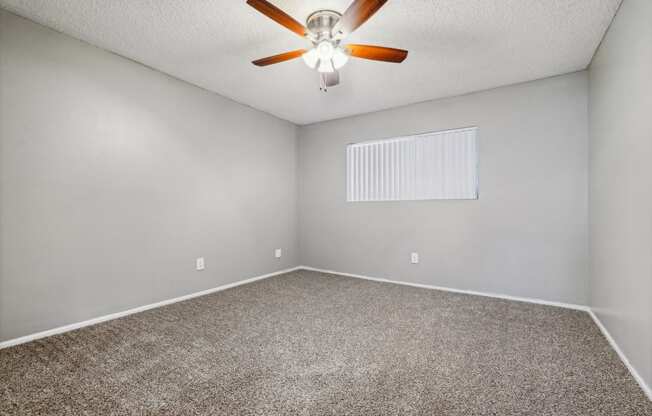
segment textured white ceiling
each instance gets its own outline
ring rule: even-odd
[[[305,46],[305,41],[256,11],[240,0],[0,0],[0,6],[30,19],[230,98],[298,124],[304,124],[389,108],[427,100],[466,93],[586,69],[621,0],[392,0],[350,37],[350,42],[373,44],[409,49],[410,53],[404,64],[392,64],[353,59],[341,71],[342,84],[325,93],[320,92],[317,73],[309,69],[300,59],[263,68],[250,64],[252,60]],[[343,12],[352,0],[270,0],[301,23],[314,10],[326,8]]]

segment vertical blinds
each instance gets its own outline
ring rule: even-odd
[[[347,202],[446,199],[478,199],[478,177],[477,166],[478,156],[477,129],[476,127],[352,144],[347,146]]]

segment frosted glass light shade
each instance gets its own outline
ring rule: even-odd
[[[321,41],[316,47],[319,57],[319,59],[323,61],[330,60],[334,57],[333,56],[335,49],[333,45],[330,41]]]
[[[302,57],[307,66],[313,69],[315,69],[319,60],[319,56],[316,49],[312,48],[303,54]]]
[[[340,69],[342,67],[348,62],[349,56],[342,48],[338,47],[334,52],[332,60],[334,68],[336,69]]]

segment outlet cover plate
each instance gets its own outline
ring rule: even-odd
[[[200,271],[205,269],[205,261],[203,257],[201,257],[196,259],[196,270]]]

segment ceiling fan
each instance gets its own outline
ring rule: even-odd
[[[320,89],[325,92],[328,88],[339,84],[339,74],[338,70],[346,64],[350,56],[365,59],[388,62],[399,63],[406,59],[408,51],[404,50],[379,46],[352,44],[342,44],[343,39],[372,17],[388,0],[355,0],[343,14],[330,10],[318,10],[308,16],[305,26],[266,0],[247,0],[247,4],[298,35],[310,41],[312,45],[309,49],[300,49],[256,60],[251,63],[258,66],[265,66],[282,62],[297,58],[301,56],[306,64],[312,69],[316,69],[320,75]]]

